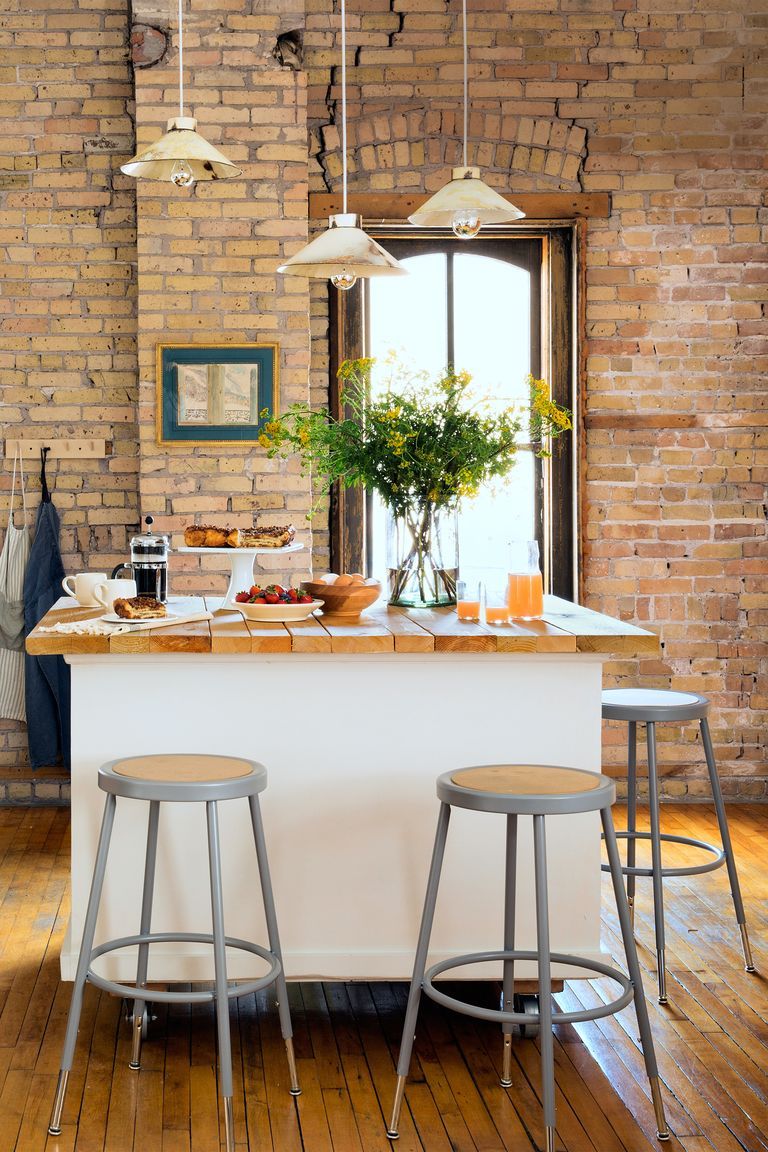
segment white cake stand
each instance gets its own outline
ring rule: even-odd
[[[304,543],[294,543],[280,548],[259,547],[241,548],[177,547],[173,551],[177,553],[207,556],[212,555],[228,557],[230,564],[230,582],[222,606],[233,602],[237,592],[250,588],[253,583],[253,572],[254,556],[259,555],[277,556],[304,550]]]

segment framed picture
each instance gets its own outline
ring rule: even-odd
[[[211,444],[232,442],[249,443],[255,442],[264,423],[278,410],[278,346],[274,344],[220,345],[157,345],[157,443]]]

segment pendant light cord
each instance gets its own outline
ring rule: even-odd
[[[178,0],[178,19],[179,41],[179,114],[183,119],[184,113],[184,89],[183,66],[183,23],[182,0]]]
[[[346,7],[345,0],[341,0],[341,107],[342,137],[341,141],[342,151],[342,213],[347,214],[347,119],[346,96],[346,58],[347,54],[346,35]]]
[[[468,56],[467,33],[467,4],[466,0],[462,0],[463,30],[463,83],[464,103],[463,126],[463,164],[466,169],[468,166]]]

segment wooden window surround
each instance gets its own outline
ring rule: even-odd
[[[585,241],[585,217],[608,215],[608,197],[554,193],[541,196],[515,196],[515,203],[528,213],[525,220],[513,226],[482,231],[481,235],[495,244],[523,237],[541,240],[541,310],[539,367],[531,365],[550,382],[554,398],[574,411],[574,436],[563,437],[548,467],[541,474],[543,490],[540,534],[546,587],[555,594],[571,600],[579,597],[579,478],[583,448],[578,432],[582,422],[580,379],[582,375],[580,350],[583,321],[583,293],[579,290],[583,267],[582,255]],[[329,286],[330,344],[330,409],[335,416],[341,415],[336,372],[343,359],[365,354],[366,296],[364,285],[358,283],[351,291],[339,292]],[[337,489],[332,493],[330,511],[331,567],[334,571],[367,570],[365,495],[354,489]],[[404,220],[426,196],[351,195],[349,209],[363,214],[366,229],[396,255],[403,255],[403,245],[423,235],[416,229],[402,226]],[[311,195],[310,208],[313,217],[340,211],[335,194]]]

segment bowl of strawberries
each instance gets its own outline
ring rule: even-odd
[[[239,611],[249,620],[265,622],[288,622],[306,619],[318,608],[322,606],[322,602],[313,598],[310,594],[299,588],[285,587],[279,584],[271,584],[263,586],[254,584],[250,589],[238,592],[230,606]]]

